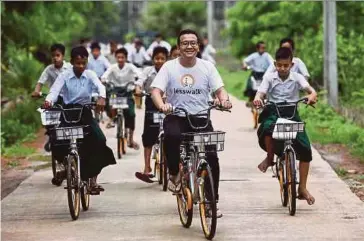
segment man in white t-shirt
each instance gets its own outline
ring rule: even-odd
[[[231,108],[232,106],[222,80],[217,70],[213,64],[209,62],[195,57],[199,50],[199,38],[195,31],[186,29],[180,32],[177,40],[177,44],[180,51],[181,57],[169,61],[164,64],[160,70],[152,83],[152,96],[155,106],[160,110],[167,113],[171,110],[171,106],[180,107],[186,109],[189,113],[194,114],[209,107],[208,102],[210,98],[211,89],[217,97],[215,103],[220,104],[225,108]],[[174,192],[179,189],[180,184],[179,169],[181,134],[194,131],[189,125],[187,118],[184,116],[169,115],[165,118],[164,125],[164,136],[165,134],[164,148],[168,165],[170,177],[169,184],[169,189]],[[214,186],[216,194],[218,200],[219,170],[219,165],[218,158],[216,153],[207,153],[207,159],[211,168],[214,181]],[[196,118],[193,124],[203,126],[206,122],[206,118]],[[208,126],[204,131],[213,131],[211,121]],[[163,102],[162,97],[164,93],[167,95],[166,103]]]

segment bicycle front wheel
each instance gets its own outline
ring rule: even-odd
[[[182,224],[185,228],[189,228],[191,226],[193,215],[193,205],[192,194],[189,188],[187,187],[182,187],[181,193],[176,194],[177,198],[178,212],[179,212],[180,220]]]
[[[296,172],[295,163],[296,161],[293,152],[289,151],[286,155],[286,163],[287,173],[286,171],[287,178],[286,176],[287,184],[288,200],[288,204],[289,214],[294,217],[296,210],[296,199],[297,195],[296,190]]]
[[[278,181],[279,181],[280,189],[281,202],[283,207],[287,207],[288,201],[288,194],[286,180],[284,173],[284,167],[282,161],[278,158],[277,157],[276,164],[276,170]]]
[[[74,220],[78,219],[80,210],[80,192],[79,183],[78,170],[78,166],[77,159],[75,155],[69,155],[67,159],[67,184],[68,204],[70,213],[73,220]]]
[[[201,182],[199,186],[200,202],[199,206],[201,223],[202,228],[206,239],[210,240],[214,238],[216,232],[217,222],[217,211],[216,194],[215,194],[213,178],[211,169],[207,164],[202,171],[200,176]]]

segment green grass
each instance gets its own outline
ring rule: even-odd
[[[237,98],[245,100],[246,98],[247,97],[243,96],[243,92],[245,89],[246,84],[248,77],[250,73],[245,71],[229,71],[228,69],[221,66],[218,66],[218,70],[224,82],[226,88],[228,92]]]
[[[303,106],[300,107],[300,114],[302,118],[306,123],[306,130],[312,142],[323,144],[343,144],[347,146],[352,154],[360,159],[364,165],[364,129],[346,119],[335,111],[330,107],[321,101],[317,104],[315,109]],[[244,91],[249,72],[241,71],[230,71],[221,65],[218,68],[226,87],[229,93],[240,99],[245,99],[242,93]]]
[[[334,169],[336,170],[334,171],[339,175],[337,176],[344,177],[348,174],[348,173],[346,169],[339,167]]]
[[[27,147],[20,144],[16,144],[14,145],[9,147],[5,147],[4,149],[3,156],[6,157],[10,158],[17,157],[26,157],[34,153],[35,153],[36,150],[33,148]]]

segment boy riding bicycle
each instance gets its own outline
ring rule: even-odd
[[[110,66],[102,76],[101,79],[103,83],[111,83],[113,86],[113,91],[124,91],[128,83],[133,82],[134,84],[135,78],[139,75],[139,71],[137,67],[130,63],[126,63],[128,53],[125,48],[120,48],[115,52],[115,56],[117,60],[117,63]],[[135,102],[131,93],[128,97],[128,103],[129,109],[124,110],[125,126],[129,130],[128,139],[128,147],[138,150],[140,145],[134,141],[135,119]],[[107,124],[107,128],[111,128],[115,127],[113,120],[116,115],[116,110],[112,110],[109,104],[109,98],[107,98],[106,106],[106,110],[110,119],[109,123]],[[110,93],[107,93],[108,97]]]
[[[159,126],[153,126],[153,119],[148,117],[147,112],[157,112],[158,110],[154,104],[151,97],[147,96],[145,100],[145,109],[144,130],[142,136],[142,140],[144,148],[144,153],[145,165],[143,173],[137,172],[136,177],[145,182],[150,183],[154,182],[150,179],[153,175],[151,174],[152,170],[150,164],[150,160],[153,146],[157,141],[159,133]],[[158,46],[159,47],[154,48],[152,58],[154,65],[150,67],[145,68],[143,72],[137,82],[136,94],[141,93],[141,88],[148,93],[152,92],[150,87],[159,70],[160,70],[163,64],[167,61],[168,57],[168,51],[166,48]]]
[[[253,102],[256,107],[262,107],[264,98],[267,97],[269,101],[277,103],[294,102],[299,100],[299,91],[304,89],[308,94],[308,100],[307,104],[312,104],[316,103],[317,99],[316,91],[312,88],[303,75],[291,71],[293,54],[290,49],[284,47],[277,50],[275,58],[275,67],[277,71],[265,75]],[[273,165],[274,154],[279,155],[282,151],[282,143],[273,140],[272,135],[273,129],[278,117],[275,108],[265,108],[259,117],[260,126],[258,130],[259,144],[261,148],[267,152],[267,157],[259,164],[258,168],[264,173],[269,167]],[[293,145],[297,155],[297,159],[300,160],[299,167],[300,176],[298,192],[299,199],[305,199],[309,205],[314,204],[315,200],[313,196],[308,191],[306,187],[310,163],[312,156],[311,146],[306,132],[297,133],[297,139]],[[297,111],[292,121],[301,121]],[[283,112],[289,112],[288,109]],[[286,115],[292,115],[291,112]]]

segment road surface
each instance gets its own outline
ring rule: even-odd
[[[314,151],[314,158],[310,175],[309,189],[316,199],[315,205],[309,207],[305,201],[298,201],[296,217],[289,216],[287,208],[281,206],[278,183],[270,171],[265,174],[259,173],[257,166],[264,156],[257,143],[256,132],[252,130],[251,114],[242,102],[233,99],[233,113],[214,113],[213,118],[215,129],[227,131],[225,152],[220,153],[221,172],[220,207],[225,217],[218,220],[217,234],[214,240],[364,240],[364,205],[337,176],[327,163]],[[26,180],[11,194],[2,201],[2,240],[33,241],[76,241],[153,240],[190,240],[204,240],[197,211],[190,229],[183,228],[180,223],[177,210],[175,197],[169,193],[163,192],[158,184],[149,184],[143,183],[134,177],[134,172],[141,170],[143,166],[142,151],[130,150],[118,163],[103,170],[99,180],[106,190],[101,196],[92,196],[89,211],[80,213],[78,221],[72,221],[68,211],[66,190],[61,187],[55,187],[50,184],[51,169],[36,172]],[[140,143],[143,120],[143,110],[137,110],[137,139]],[[109,146],[115,148],[114,129],[108,129],[106,133]]]

